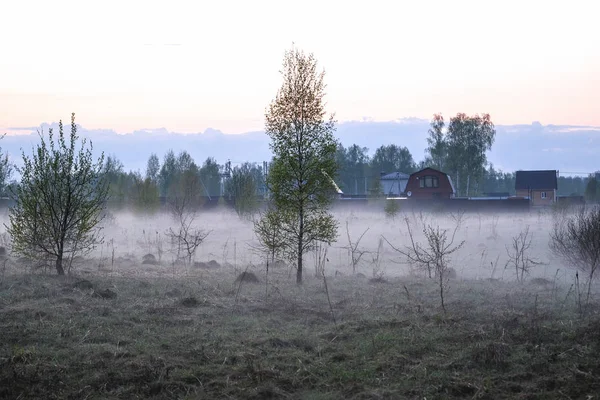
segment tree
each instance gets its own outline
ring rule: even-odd
[[[221,167],[213,157],[208,157],[200,169],[200,177],[203,184],[205,193],[209,196],[221,196]]]
[[[426,244],[422,244],[416,241],[407,216],[405,219],[411,246],[405,245],[404,248],[394,246],[384,236],[384,240],[397,252],[406,257],[409,263],[422,269],[428,273],[429,278],[435,277],[438,285],[442,309],[446,314],[445,299],[445,290],[447,282],[451,274],[451,270],[449,266],[451,255],[462,248],[466,241],[455,244],[456,234],[462,223],[462,214],[454,217],[456,223],[451,236],[448,238],[448,230],[441,229],[428,224],[423,227],[423,234],[427,242]]]
[[[471,178],[474,178],[475,184],[479,185],[483,176],[484,169],[487,162],[486,151],[490,150],[495,139],[495,129],[489,114],[477,115],[470,117],[463,113],[459,113],[450,120],[446,137],[447,143],[447,166],[452,174],[456,177],[456,187],[459,193],[464,193],[469,196],[471,189]]]
[[[8,152],[4,155],[0,155],[0,195],[5,196],[7,191],[7,187],[13,171],[13,165],[9,162]],[[1,135],[0,139],[4,138],[5,135]],[[0,152],[1,154],[1,147]]]
[[[134,208],[139,211],[144,212],[154,212],[158,209],[160,204],[159,199],[159,189],[157,183],[149,177],[144,178],[138,173],[132,173],[133,189],[132,199]]]
[[[56,270],[59,275],[64,275],[63,259],[68,255],[72,256],[90,251],[102,240],[99,224],[103,217],[103,211],[108,194],[108,186],[102,174],[104,154],[95,163],[92,157],[92,142],[86,149],[87,139],[81,140],[81,147],[78,151],[75,146],[79,139],[74,113],[72,115],[69,143],[65,137],[61,120],[59,124],[59,134],[56,144],[50,128],[48,144],[40,132],[41,143],[37,147],[30,158],[23,153],[23,167],[18,169],[22,177],[21,183],[16,189],[16,204],[10,211],[10,225],[6,228],[12,238],[14,251],[29,258],[38,260],[47,257],[54,261]]]
[[[428,132],[429,136],[427,139],[428,146],[426,152],[430,157],[429,166],[439,170],[443,171],[446,165],[447,151],[447,142],[443,130],[445,126],[444,117],[440,114],[435,114],[431,122],[431,126]]]
[[[571,216],[564,216],[556,220],[554,224],[554,228],[550,234],[550,248],[553,253],[561,258],[570,266],[587,275],[587,285],[588,287],[586,304],[589,304],[589,300],[591,292],[592,281],[597,276],[596,272],[600,266],[600,206],[597,205],[588,210],[583,207],[575,214]]]
[[[149,158],[148,160],[146,172],[146,178],[147,178],[156,183],[158,182],[159,175],[160,169],[160,163],[157,155],[153,153],[152,153]]]
[[[338,178],[341,186],[344,193],[361,194],[366,194],[368,191],[367,182],[367,178],[371,175],[369,163],[368,148],[359,146],[354,144],[346,149],[340,144],[338,144],[336,158],[339,173]]]
[[[165,154],[163,163],[158,176],[160,187],[160,192],[162,196],[166,196],[168,192],[170,186],[175,178],[177,170],[177,164],[175,156],[173,150],[170,150]]]
[[[121,205],[127,201],[131,191],[131,187],[133,184],[128,174],[124,172],[124,167],[121,161],[117,159],[115,155],[109,156],[106,159],[103,170],[104,177],[109,187],[109,198]]]
[[[252,215],[257,209],[259,205],[257,195],[258,186],[262,176],[262,169],[253,163],[245,163],[240,166],[234,167],[232,171],[231,176],[225,183],[225,195],[233,199],[234,207],[239,217],[247,217]]]
[[[337,143],[334,138],[335,122],[332,115],[325,121],[326,113],[324,99],[325,91],[324,72],[317,72],[317,62],[312,54],[307,55],[295,47],[285,53],[282,72],[283,82],[275,98],[270,104],[266,113],[265,130],[271,139],[270,147],[274,155],[274,161],[268,174],[267,181],[275,208],[281,219],[281,230],[289,246],[289,252],[297,261],[297,283],[301,285],[303,276],[303,255],[319,241],[330,243],[337,237],[337,223],[327,209],[332,202],[330,177],[337,177],[337,166],[335,158]]]
[[[377,149],[371,161],[372,168],[376,174],[383,172],[389,173],[394,172],[412,173],[415,169],[415,163],[411,154],[408,148],[390,144],[392,145],[382,146]]]
[[[600,198],[600,186],[594,176],[589,176],[587,184],[585,188],[585,197],[587,201],[592,202],[597,202]]]

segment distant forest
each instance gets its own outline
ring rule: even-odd
[[[493,146],[495,135],[494,126],[488,114],[470,116],[458,114],[447,122],[437,113],[432,118],[428,135],[425,159],[416,162],[407,147],[394,144],[382,145],[369,157],[369,149],[356,144],[346,147],[338,143],[335,155],[339,174],[333,179],[345,194],[363,196],[383,196],[380,177],[384,173],[399,172],[409,174],[426,167],[432,167],[447,173],[451,176],[459,196],[479,196],[489,193],[515,193],[515,173],[498,170],[487,161],[486,154]],[[159,206],[160,199],[176,197],[184,193],[193,197],[217,197],[224,196],[236,202],[238,198],[262,197],[266,192],[264,164],[246,163],[233,166],[228,162],[221,164],[211,157],[198,164],[186,150],[176,154],[170,149],[161,161],[156,154],[150,154],[145,171],[125,171],[123,163],[112,154],[105,158],[103,171],[110,185],[110,202],[125,205],[132,205],[145,209]],[[598,201],[600,197],[600,186],[593,177],[560,176],[558,180],[558,195],[585,195],[588,201]],[[2,157],[0,165],[0,189],[5,197],[10,194],[9,186],[19,184],[14,180],[8,186],[14,167],[9,164],[8,157]]]

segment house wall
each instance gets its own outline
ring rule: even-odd
[[[411,198],[418,199],[450,198],[454,196],[453,190],[447,175],[438,171],[430,169],[425,169],[425,170],[414,173],[410,176],[406,188],[406,193],[411,192]],[[426,176],[437,176],[439,181],[439,187],[435,188],[420,188],[420,179]]]
[[[383,191],[385,195],[393,194],[391,195],[399,195],[405,191],[408,181],[407,179],[396,179],[392,180],[386,179],[381,181]]]
[[[516,191],[516,197],[530,197],[530,201],[532,206],[548,206],[554,203],[556,199],[556,193],[554,189],[540,190],[530,190],[522,189]],[[546,192],[546,197],[544,200],[542,197],[542,192]]]

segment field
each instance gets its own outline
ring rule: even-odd
[[[22,260],[9,260],[0,267],[0,398],[71,398],[75,399],[138,398],[288,398],[292,399],[465,398],[485,399],[516,398],[595,399],[600,391],[600,327],[598,287],[595,283],[587,312],[581,314],[576,273],[551,256],[547,245],[552,219],[551,213],[465,215],[456,238],[466,245],[450,258],[457,275],[445,283],[445,312],[441,309],[438,283],[410,265],[386,243],[378,250],[381,236],[399,247],[409,242],[404,216],[417,234],[425,223],[451,229],[457,221],[449,215],[411,213],[387,220],[381,211],[336,211],[340,224],[340,239],[326,251],[325,277],[315,275],[315,254],[306,255],[305,285],[297,286],[293,269],[280,263],[270,268],[268,278],[262,257],[253,250],[252,224],[225,212],[198,215],[198,226],[212,231],[195,256],[195,261],[217,261],[209,268],[177,263],[163,234],[171,222],[168,216],[147,219],[119,212],[106,224],[106,243],[84,259],[77,259],[70,276],[57,277],[51,269],[35,268]],[[511,239],[528,226],[533,234],[530,257],[537,262],[523,282],[517,282],[515,270],[506,265]],[[359,247],[367,252],[354,272],[347,249],[346,221],[354,241],[368,228]],[[146,253],[161,254],[159,265],[141,264]],[[239,281],[242,272],[253,273],[259,282]]]

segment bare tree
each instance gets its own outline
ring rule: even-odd
[[[165,235],[170,238],[174,249],[172,249],[178,260],[183,258],[187,264],[191,264],[193,258],[198,248],[209,235],[212,231],[207,231],[194,227],[197,215],[200,199],[199,195],[200,191],[200,185],[199,178],[193,166],[191,168],[187,168],[178,176],[176,181],[169,189],[168,203],[170,211],[176,223],[176,228],[169,227]]]
[[[348,246],[347,248],[350,254],[351,258],[353,274],[356,274],[356,270],[362,258],[367,252],[366,250],[359,249],[360,242],[369,229],[368,227],[359,237],[356,242],[353,243],[350,234],[348,221],[346,221],[346,229],[348,241]]]
[[[438,227],[434,227],[429,224],[423,228],[423,233],[427,242],[426,246],[416,242],[411,228],[409,218],[404,218],[408,229],[411,245],[403,248],[396,247],[384,238],[389,245],[396,251],[406,257],[409,263],[419,266],[428,272],[430,278],[433,272],[438,283],[442,309],[446,312],[444,300],[444,290],[448,279],[450,255],[457,251],[466,243],[463,241],[454,245],[456,234],[460,226],[460,219],[458,219],[453,230],[450,238],[447,237],[448,230],[443,230]]]
[[[589,304],[592,282],[596,275],[596,271],[600,266],[600,206],[595,206],[588,210],[583,207],[571,216],[565,215],[555,221],[553,229],[550,235],[550,247],[551,251],[577,270],[587,275],[587,292],[586,303]]]
[[[514,267],[516,273],[517,281],[522,282],[524,281],[524,275],[529,273],[531,267],[542,264],[529,256],[529,250],[531,246],[532,236],[529,226],[526,226],[525,230],[521,231],[518,235],[513,237],[510,250],[506,245],[506,249],[509,259],[506,265],[510,265]]]

